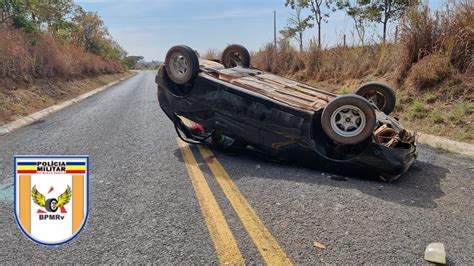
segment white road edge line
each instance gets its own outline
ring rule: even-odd
[[[49,107],[14,121],[4,125],[0,127],[0,136],[6,135],[18,129],[28,125],[45,117],[66,107],[70,106],[87,98],[93,95],[105,90],[117,84],[122,81],[130,78],[134,76],[135,74],[127,77],[121,78],[108,84],[78,96],[72,99]]]

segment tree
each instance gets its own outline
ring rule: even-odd
[[[311,18],[307,17],[308,18],[302,18],[301,14],[302,8],[299,6],[295,6],[294,11],[295,9],[295,14],[292,15],[288,20],[288,26],[284,28],[284,29],[280,31],[284,38],[289,39],[293,38],[298,42],[300,51],[301,53],[303,50],[303,35],[305,30],[314,26],[313,24],[309,22]]]
[[[388,23],[392,21],[398,20],[405,12],[409,7],[413,6],[418,4],[418,0],[380,0],[376,1],[364,0],[358,0],[364,8],[366,17],[371,21],[378,23],[382,23],[383,27],[383,43],[386,44],[387,29]]]
[[[42,25],[46,24],[48,30],[54,33],[67,26],[68,26],[68,21],[64,18],[72,12],[74,4],[73,4],[72,0],[58,0],[54,1],[34,0],[25,0],[21,1],[15,0],[0,0],[0,23],[10,24],[27,32],[39,32]]]
[[[115,40],[111,39],[105,39],[100,42],[100,55],[105,58],[111,60],[119,61],[124,59],[127,55],[127,53]]]
[[[367,23],[370,22],[369,18],[364,5],[368,3],[368,0],[359,0],[352,6],[349,1],[338,1],[336,4],[337,7],[346,11],[347,15],[353,19],[354,23],[354,27],[359,38],[360,43],[364,46],[365,40],[365,36]]]
[[[309,8],[313,14],[308,16],[308,20],[313,20],[316,22],[318,29],[318,47],[321,48],[321,28],[322,22],[327,22],[327,18],[329,17],[329,13],[324,13],[321,8],[325,5],[328,9],[333,1],[334,0],[286,0],[285,6],[289,5],[292,9],[299,8],[304,9]]]
[[[124,60],[124,64],[130,69],[134,68],[138,62],[144,59],[144,57],[142,56],[126,56]]]
[[[24,1],[27,8],[31,14],[31,18],[41,24],[45,23],[50,31],[54,31],[59,28],[65,21],[65,17],[73,11],[74,4],[72,0],[58,0],[54,1],[34,0],[28,0]]]
[[[16,28],[21,29],[28,33],[38,32],[39,28],[39,24],[35,21],[31,19],[31,14],[28,9],[27,5],[23,1],[11,0],[0,0],[0,24],[7,25],[11,25]]]
[[[109,37],[109,33],[107,28],[97,13],[84,11],[81,7],[76,7],[75,15],[72,20],[74,24],[73,37],[73,41],[78,45],[84,48],[88,52],[90,52],[99,55],[101,54],[101,44]]]
[[[21,4],[11,0],[0,0],[0,23],[6,23],[10,21],[15,14],[16,9],[21,5]]]
[[[93,53],[107,59],[115,61],[123,61],[127,54],[127,53],[116,41],[111,38],[107,28],[103,21],[97,13],[84,11],[80,6],[76,6],[72,20],[71,33],[72,42],[81,47],[87,52]]]

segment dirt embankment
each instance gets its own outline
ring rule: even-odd
[[[20,81],[17,79],[4,78],[0,79],[0,125],[13,121],[21,117],[73,98],[104,85],[124,77],[132,75],[133,74],[132,73],[126,73],[103,75],[95,77],[71,80],[60,79],[54,78],[36,79],[32,82]]]

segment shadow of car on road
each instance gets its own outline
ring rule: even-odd
[[[234,151],[225,151],[212,149],[212,150],[228,172],[232,179],[237,180],[252,176],[269,179],[278,180],[286,180],[294,182],[307,183],[315,185],[336,187],[340,189],[356,189],[365,194],[387,201],[411,207],[415,207],[427,209],[433,209],[437,207],[435,200],[445,195],[440,186],[441,180],[445,178],[449,171],[448,169],[429,163],[417,160],[408,172],[404,173],[399,179],[393,182],[385,182],[369,178],[353,177],[338,175],[314,169],[301,166],[293,163],[276,159],[256,151],[249,149]],[[196,148],[192,147],[197,158],[198,162],[203,162]],[[177,149],[174,154],[182,162],[182,158],[179,149]]]

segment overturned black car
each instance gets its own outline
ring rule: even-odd
[[[158,98],[160,106],[173,123],[179,136],[188,143],[213,144],[219,147],[251,147],[272,155],[309,166],[341,174],[380,178],[386,181],[392,181],[396,179],[409,168],[417,157],[415,135],[402,128],[397,119],[388,115],[394,108],[396,99],[394,91],[383,83],[371,82],[363,85],[353,94],[339,96],[305,84],[251,68],[249,51],[239,45],[230,45],[224,50],[221,60],[206,60],[198,58],[197,53],[187,46],[180,45],[171,48],[167,54],[165,64],[161,66],[156,77],[158,88]]]

